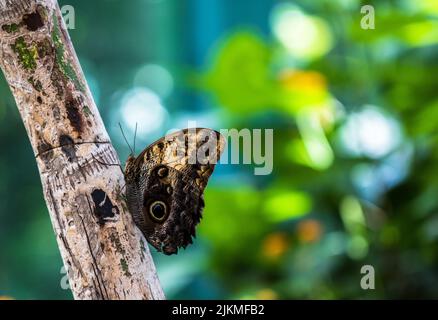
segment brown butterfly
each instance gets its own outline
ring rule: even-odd
[[[224,150],[225,142],[222,136],[214,130],[199,128],[182,130],[166,136],[153,143],[145,149],[136,158],[131,154],[127,159],[125,167],[126,195],[128,208],[135,222],[150,244],[167,255],[178,253],[178,249],[192,243],[192,236],[195,237],[196,233],[195,227],[200,222],[204,205],[203,193],[216,164]]]

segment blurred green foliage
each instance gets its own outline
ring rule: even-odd
[[[128,152],[115,125],[123,117],[124,97],[132,88],[139,87],[158,99],[167,117],[158,130],[139,138],[144,146],[171,128],[186,125],[187,119],[198,121],[198,125],[219,128],[274,128],[274,172],[266,176],[255,176],[251,165],[218,165],[205,194],[206,208],[195,244],[176,256],[153,255],[168,298],[250,298],[271,299],[294,298],[438,298],[438,178],[437,124],[438,117],[438,4],[434,0],[410,1],[372,1],[346,0],[294,1],[192,0],[184,2],[173,0],[98,1],[83,2],[69,1],[76,9],[76,29],[70,33],[109,132],[123,158]],[[32,152],[7,85],[2,78],[0,85],[0,180],[0,294],[17,298],[71,298],[70,292],[60,288],[62,264],[51,229]],[[360,286],[362,265],[374,265],[376,276],[376,290],[363,290]],[[370,4],[375,7],[375,30],[361,29],[361,5]],[[138,70],[152,64],[156,73],[149,80]]]

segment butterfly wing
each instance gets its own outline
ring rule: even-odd
[[[198,128],[179,131],[161,138],[142,151],[137,158],[130,157],[127,161],[125,170],[127,199],[128,207],[135,222],[151,245],[167,254],[175,254],[181,246],[185,248],[192,240],[196,233],[195,227],[200,222],[204,205],[203,192],[218,160],[225,147],[225,141],[219,133],[209,129]]]

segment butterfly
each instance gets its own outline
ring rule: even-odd
[[[135,223],[152,246],[167,255],[176,254],[179,248],[184,248],[193,242],[192,237],[196,237],[196,226],[200,222],[205,204],[203,194],[209,179],[220,156],[224,150],[225,140],[219,132],[210,129],[198,128],[192,128],[179,131],[165,136],[148,146],[136,157],[131,153],[125,164],[126,197],[128,208]]]

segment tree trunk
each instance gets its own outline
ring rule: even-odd
[[[120,167],[109,164],[119,163],[118,157],[111,143],[86,82],[55,0],[0,0],[0,64],[13,94],[34,151],[40,174],[45,198],[63,261],[68,271],[69,281],[75,299],[164,299],[164,297],[146,241],[135,226],[127,209],[123,195],[124,177]]]

